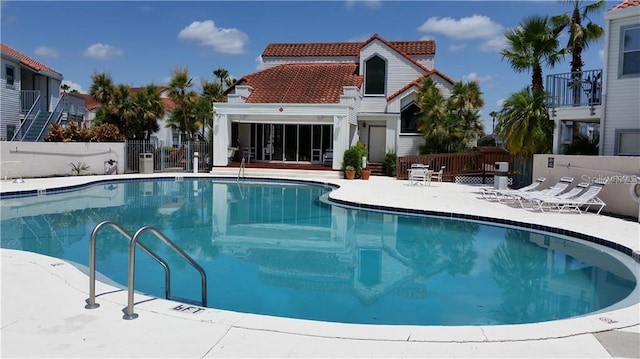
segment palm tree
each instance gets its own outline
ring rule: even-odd
[[[165,109],[160,94],[159,88],[152,83],[136,93],[134,100],[136,116],[140,121],[141,125],[140,129],[145,132],[145,139],[149,140],[152,133],[159,131],[158,119],[164,117]]]
[[[107,111],[117,116],[118,121],[117,126],[123,132],[127,138],[131,138],[135,137],[136,119],[134,105],[129,86],[121,84],[114,88],[110,102],[107,107]]]
[[[169,97],[177,104],[171,116],[174,117],[174,124],[178,118],[179,118],[182,123],[179,127],[185,133],[189,133],[189,138],[191,138],[192,133],[188,129],[193,126],[189,126],[189,114],[193,112],[192,108],[198,95],[190,89],[193,87],[192,80],[188,74],[188,68],[179,69],[179,68],[174,69],[169,86]]]
[[[482,134],[483,130],[479,109],[484,107],[484,101],[482,97],[482,93],[477,83],[473,81],[467,82],[459,81],[454,84],[451,95],[448,100],[448,106],[449,112],[457,119],[458,125],[462,131],[462,136],[461,141],[469,141],[477,136]]]
[[[71,87],[67,84],[62,84],[60,87],[60,89],[64,92],[62,93],[67,93],[67,92],[70,88]]]
[[[544,92],[533,92],[528,87],[511,95],[504,103],[503,109],[499,114],[497,130],[498,135],[504,144],[507,150],[515,156],[527,158],[536,153],[548,153],[551,149],[552,143],[553,121],[549,120],[549,115],[545,105],[545,96]]]
[[[583,1],[579,0],[565,0],[564,2],[570,4],[572,7],[571,15],[566,13],[552,17],[552,22],[556,31],[561,32],[567,29],[569,37],[567,43],[566,50],[572,54],[571,67],[574,103],[580,103],[580,94],[582,79],[582,68],[585,64],[582,60],[582,52],[591,44],[603,36],[604,30],[601,26],[591,21],[588,15],[601,11],[605,6],[605,1],[601,0],[594,3],[582,6]],[[584,21],[588,22],[586,26],[582,26]]]
[[[92,80],[92,85],[90,89],[90,95],[99,103],[104,107],[108,106],[111,100],[112,94],[114,90],[114,85],[111,79],[109,74],[104,73],[100,74],[95,73],[91,76]]]
[[[561,61],[564,55],[564,50],[560,49],[559,39],[559,30],[552,28],[550,20],[547,16],[541,16],[535,15],[524,19],[515,29],[506,31],[504,35],[507,39],[507,47],[500,52],[503,59],[507,59],[510,63],[511,67],[517,72],[531,71],[532,76],[531,87],[534,92],[544,91],[542,66],[545,64],[551,68],[560,61]]]
[[[421,110],[418,120],[418,129],[423,135],[427,141],[433,139],[435,143],[435,149],[439,149],[442,141],[448,135],[442,126],[446,117],[446,101],[440,90],[436,86],[436,82],[430,78],[424,78],[421,85],[416,94],[418,105]]]
[[[220,84],[221,88],[225,85],[226,80],[229,79],[229,71],[221,67],[217,68],[219,69],[213,71],[214,76],[220,80]]]

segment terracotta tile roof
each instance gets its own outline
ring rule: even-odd
[[[407,55],[435,55],[435,42],[431,40],[421,41],[385,41],[376,34],[368,40],[364,42],[345,42],[323,43],[272,43],[267,45],[262,55],[264,57],[307,57],[330,56],[359,56],[360,50],[363,46],[375,39],[379,39],[390,45],[395,49]]]
[[[346,63],[342,64],[330,63],[315,63],[313,64],[285,64],[273,67],[244,77],[238,80],[237,85],[245,84],[252,87],[253,91],[246,101],[248,103],[339,103],[344,86],[354,86],[361,87],[362,77],[358,75],[356,63]]]
[[[637,6],[640,6],[640,0],[624,0],[612,8],[610,11],[618,10],[619,9]]]
[[[63,78],[62,74],[56,71],[44,64],[34,59],[29,57],[18,51],[3,43],[0,43],[0,52],[5,53],[20,60],[20,63],[25,66],[32,69],[37,72],[44,72],[54,77],[61,79]]]
[[[85,108],[90,111],[94,110],[100,107],[100,104],[89,94],[85,94],[81,93],[77,95],[85,99]]]
[[[391,95],[387,97],[387,102],[394,98],[398,96],[409,89],[414,86],[418,87],[421,86],[422,80],[434,74],[436,74],[443,78],[446,81],[453,85],[455,81],[454,81],[449,77],[445,75],[436,69],[432,69],[426,74],[417,78],[417,79],[406,85],[402,88]]]

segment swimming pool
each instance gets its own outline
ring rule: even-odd
[[[209,306],[237,311],[329,321],[361,323],[462,325],[538,322],[581,315],[612,305],[628,295],[635,286],[635,277],[628,268],[610,255],[588,245],[553,235],[473,222],[352,209],[324,204],[317,199],[330,188],[291,183],[243,184],[186,179],[182,181],[143,181],[113,182],[87,187],[77,191],[34,197],[7,198],[2,201],[2,246],[44,253],[87,265],[89,233],[95,224],[105,219],[115,220],[132,232],[144,224],[155,225],[205,267],[209,282]],[[98,237],[98,270],[117,282],[126,284],[126,241],[106,231]],[[172,286],[178,296],[195,299],[199,297],[198,275],[156,242],[148,243],[165,256],[173,268]],[[136,289],[158,296],[163,296],[163,272],[149,257],[138,254]]]

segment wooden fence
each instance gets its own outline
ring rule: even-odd
[[[429,165],[430,169],[437,171],[443,166],[445,166],[443,180],[448,181],[454,181],[456,176],[460,175],[484,177],[493,176],[495,171],[495,162],[509,162],[509,173],[514,167],[514,161],[512,156],[503,149],[495,147],[484,147],[477,151],[461,153],[439,154],[433,154],[414,156],[399,157],[397,160],[397,179],[408,179],[408,172],[412,164],[425,164]]]

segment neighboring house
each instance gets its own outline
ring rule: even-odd
[[[168,120],[175,107],[175,103],[168,96],[168,87],[160,86],[160,94],[165,110],[165,114],[162,118],[158,119],[159,130],[151,135],[151,140],[160,142],[163,146],[179,146],[182,142],[181,135],[178,130],[167,127]],[[87,115],[84,122],[85,126],[89,127],[93,126],[97,111],[102,106],[89,94],[79,94],[85,99]],[[134,95],[143,88],[141,87],[131,87],[130,90],[131,95]]]
[[[44,137],[47,127],[50,123],[59,121],[62,116],[62,103],[60,93],[60,87],[63,75],[42,63],[25,55],[3,43],[0,43],[1,63],[1,74],[0,91],[1,96],[0,113],[0,138],[4,140],[33,141],[39,141]]]
[[[253,161],[276,162],[322,163],[328,150],[333,152],[332,168],[340,169],[344,151],[360,140],[367,146],[370,163],[382,163],[386,152],[393,152],[400,156],[417,154],[420,145],[424,144],[424,139],[417,129],[416,114],[419,110],[416,98],[416,92],[425,76],[433,78],[445,96],[449,97],[453,84],[452,80],[434,68],[435,41],[387,41],[376,34],[365,42],[268,44],[262,55],[264,69],[241,78],[226,91],[227,103],[214,103],[214,166],[227,166],[231,160],[231,148],[238,147]]]
[[[605,14],[605,30],[604,69],[583,71],[576,85],[571,73],[548,75],[546,89],[549,94],[550,117],[555,123],[553,149],[554,154],[563,153],[563,146],[572,142],[578,134],[595,140],[599,139],[599,155],[640,156],[640,0],[625,0],[615,6]]]

